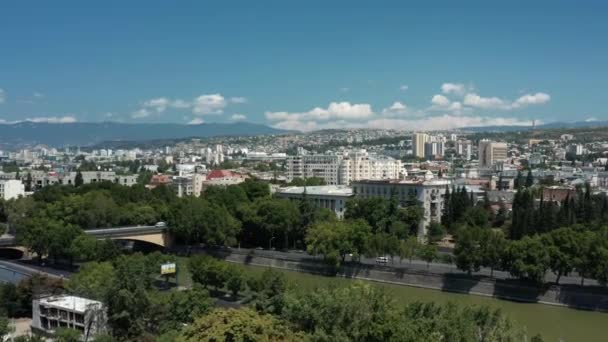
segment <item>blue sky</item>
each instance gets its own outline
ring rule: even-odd
[[[287,128],[308,130],[329,127],[366,127],[416,129],[449,128],[458,126],[560,121],[606,119],[605,92],[608,73],[608,5],[603,1],[416,1],[122,1],[2,1],[0,13],[0,123],[29,119],[41,121],[224,122],[243,120]]]

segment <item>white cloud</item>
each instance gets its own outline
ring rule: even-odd
[[[188,102],[180,99],[173,100],[170,104],[171,107],[176,108],[182,109],[183,108],[189,108],[192,106],[191,103]]]
[[[584,120],[586,122],[594,122],[599,120],[595,117],[589,117]]]
[[[0,104],[4,103],[6,100],[6,94],[4,90],[0,88]]]
[[[447,97],[443,95],[437,94],[432,97],[431,102],[434,106],[443,107],[447,107],[449,106],[451,102]]]
[[[38,123],[72,123],[77,122],[77,120],[74,116],[68,115],[69,116],[56,117],[58,116],[48,117],[40,117],[28,118],[23,121],[28,121]]]
[[[543,104],[549,102],[551,98],[549,94],[539,92],[535,94],[525,94],[512,102],[495,97],[481,97],[480,95],[473,93],[466,94],[464,98],[464,105],[476,108],[486,109],[507,110],[511,110],[525,107],[531,105]]]
[[[196,118],[192,119],[189,123],[188,121],[188,125],[196,125],[203,124],[204,122],[204,120],[200,118]]]
[[[241,104],[246,103],[249,101],[244,97],[231,97],[230,100],[230,102],[236,104]]]
[[[470,93],[465,95],[463,103],[468,106],[476,108],[487,109],[509,109],[509,105],[506,101],[496,97],[482,97],[474,93]]]
[[[349,92],[350,90],[351,89],[347,87],[343,87],[339,89],[340,92],[345,93]]]
[[[150,112],[148,109],[142,108],[132,113],[131,116],[132,118],[137,119],[149,117],[151,113]]]
[[[243,121],[247,119],[247,117],[245,115],[236,113],[232,115],[231,118],[232,121]]]
[[[399,88],[399,90],[403,91],[407,91],[409,88],[409,86],[407,85],[401,85]]]
[[[404,104],[398,101],[396,101],[389,107],[382,110],[382,114],[386,116],[396,116],[408,114],[409,110],[409,108]]]
[[[208,95],[202,95],[196,98],[193,103],[193,113],[198,115],[222,114],[227,104],[225,98],[220,94],[210,94]]]
[[[465,85],[461,83],[443,83],[441,87],[441,91],[445,94],[449,94],[462,95],[465,93],[466,89]]]
[[[41,98],[45,96],[43,93],[38,92],[34,92],[33,95],[33,97],[37,98]]]
[[[273,121],[304,121],[308,120],[317,121],[326,121],[332,119],[344,119],[357,120],[367,118],[373,115],[373,112],[370,104],[352,104],[349,102],[331,102],[327,108],[316,107],[307,112],[266,112],[265,115],[268,120]]]
[[[551,98],[549,94],[539,92],[535,94],[527,94],[520,97],[517,100],[516,99],[512,105],[513,108],[517,108],[524,107],[530,105],[543,104],[549,102]]]
[[[279,122],[273,125],[273,127],[292,130],[307,131],[335,128],[370,128],[381,129],[418,130],[446,130],[465,127],[492,126],[497,125],[515,125],[530,126],[533,122],[516,118],[502,117],[491,117],[466,115],[462,116],[449,114],[444,115],[419,117],[413,118],[399,118],[377,117],[370,120],[354,122],[350,121],[342,120],[323,122],[307,121],[303,121],[291,119]]]
[[[162,97],[158,98],[152,99],[146,101],[143,103],[143,107],[155,109],[154,110],[159,113],[164,112],[171,102],[168,98]]]

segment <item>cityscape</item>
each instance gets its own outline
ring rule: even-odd
[[[240,1],[228,4],[177,2],[90,3],[95,9],[66,0],[50,4],[0,4],[4,63],[0,65],[0,341],[52,341],[366,341],[605,341],[608,321],[608,119],[602,102],[608,50],[600,41],[608,30],[606,5],[590,1],[495,4],[478,1],[415,4],[395,2],[266,3],[263,7]]]

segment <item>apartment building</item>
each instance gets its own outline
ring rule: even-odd
[[[418,236],[421,240],[425,238],[427,233],[427,229],[431,222],[441,222],[441,216],[444,205],[444,198],[446,189],[451,185],[450,180],[446,179],[432,179],[431,174],[423,178],[395,179],[387,180],[363,180],[352,182],[353,192],[353,196],[361,198],[374,198],[378,197],[390,199],[395,195],[401,206],[407,206],[409,200],[413,197],[422,204],[424,211],[424,216],[419,226],[418,232]]]
[[[31,326],[33,331],[50,335],[56,332],[57,328],[70,328],[79,331],[82,335],[82,340],[93,340],[95,335],[107,332],[107,317],[105,308],[102,302],[80,297],[67,295],[56,295],[33,300],[32,305],[32,321]]]
[[[358,150],[354,151],[346,151],[341,153],[318,155],[302,155],[292,156],[287,158],[287,180],[290,181],[296,178],[309,178],[316,177],[324,179],[327,185],[347,185],[354,181],[364,179],[388,179],[399,178],[403,171],[403,167],[402,162],[389,157],[383,156],[370,155],[366,150]]]
[[[333,211],[338,218],[342,219],[344,216],[347,200],[353,196],[353,191],[351,187],[340,185],[327,185],[325,186],[316,186],[298,187],[294,186],[290,187],[280,188],[274,193],[278,197],[293,200],[301,200],[305,199],[309,201],[317,207],[325,208]]]
[[[425,156],[425,143],[429,141],[429,137],[428,134],[424,133],[414,133],[412,136],[412,152],[414,156],[420,158],[424,158]]]
[[[479,142],[478,149],[479,167],[492,167],[497,162],[505,161],[507,157],[508,148],[506,143],[502,142],[496,142],[483,139]]]
[[[472,154],[472,142],[469,140],[458,140],[456,144],[456,150],[457,154],[461,156],[466,160],[471,160]]]
[[[6,200],[15,199],[19,197],[25,195],[25,189],[24,184],[20,180],[10,179],[0,179],[0,199]]]

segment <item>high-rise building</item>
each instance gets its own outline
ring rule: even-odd
[[[427,142],[424,144],[425,148],[425,152],[424,155],[425,159],[433,159],[438,157],[442,157],[444,156],[445,144],[443,141],[433,141],[431,142]]]
[[[425,133],[414,133],[412,136],[412,151],[414,156],[420,158],[424,158],[425,156],[425,143],[429,140],[429,136]]]
[[[403,171],[403,167],[402,162],[389,157],[370,155],[364,150],[358,150],[356,151],[347,151],[342,153],[330,154],[300,155],[287,157],[286,161],[287,169],[287,179],[290,181],[296,178],[310,178],[315,177],[324,179],[327,185],[347,185],[356,180],[367,179],[397,179]]]
[[[461,156],[465,159],[467,160],[471,160],[472,150],[472,142],[469,140],[459,140],[456,145],[457,154]]]
[[[508,148],[506,143],[502,142],[496,142],[483,139],[479,143],[478,149],[478,153],[479,163],[480,167],[492,167],[496,162],[503,161],[507,160],[507,154]]]

